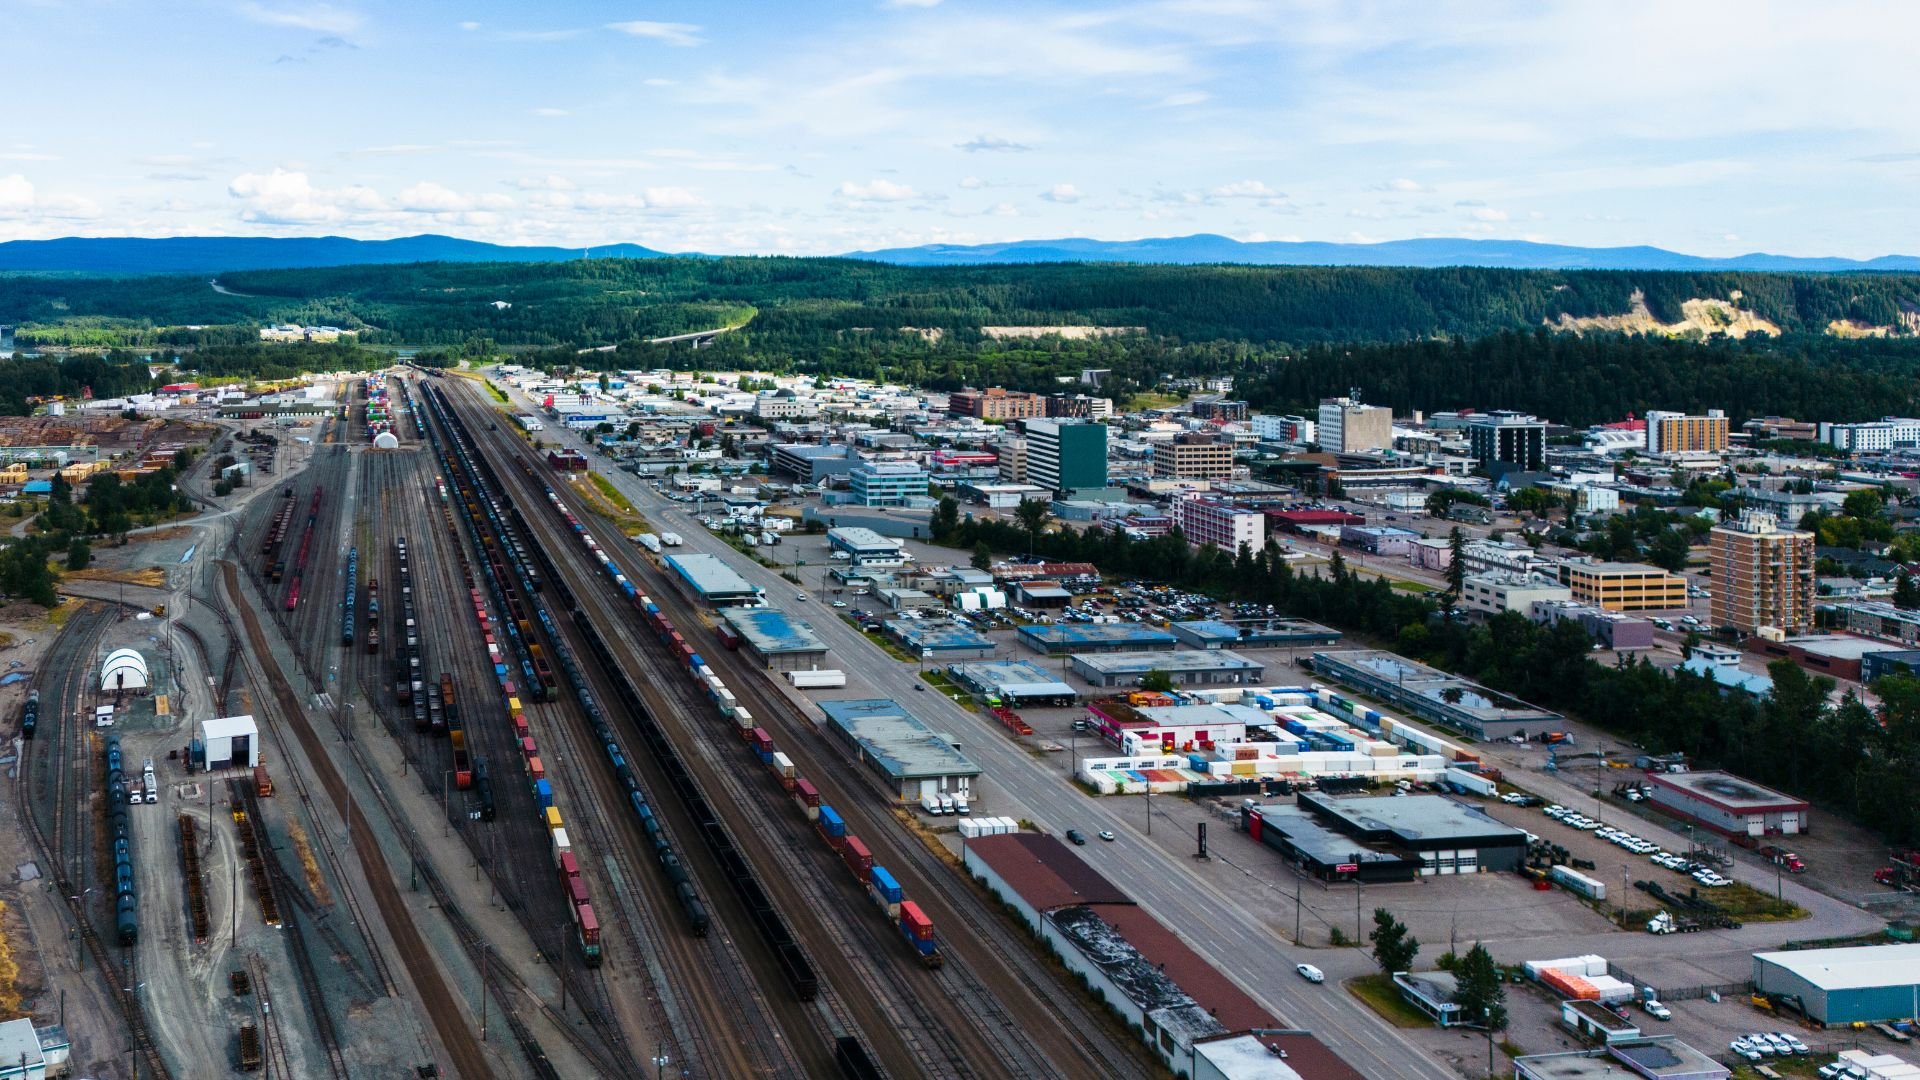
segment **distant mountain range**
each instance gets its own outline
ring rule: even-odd
[[[1920,257],[1892,255],[1866,260],[1791,257],[1757,253],[1721,258],[1691,256],[1653,247],[1591,248],[1515,241],[1431,238],[1360,244],[1313,242],[1243,242],[1219,235],[1117,241],[1071,238],[974,245],[933,245],[847,253],[846,257],[906,266],[944,266],[1054,262],[1435,267],[1460,266],[1524,269],[1819,272],[1874,271],[1920,272]],[[221,271],[443,261],[549,262],[583,258],[655,258],[667,253],[628,243],[586,249],[508,246],[435,235],[421,235],[387,240],[359,240],[341,237],[293,238],[238,237],[78,238],[0,243],[0,270],[141,274],[166,273],[217,273]]]
[[[1920,271],[1920,256],[1886,256],[1870,260],[1796,257],[1754,253],[1722,258],[1690,256],[1654,247],[1591,248],[1517,241],[1434,238],[1355,244],[1320,242],[1241,242],[1221,235],[1201,234],[1183,237],[1112,241],[1075,238],[975,245],[934,245],[849,253],[848,257],[912,266],[963,265],[1073,261],[1180,264],[1225,263],[1272,265],[1437,267],[1458,266],[1566,270],[1589,269],[1621,270],[1830,272],[1849,271]]]
[[[427,262],[553,262],[588,257],[654,258],[665,253],[636,245],[618,244],[592,249],[506,246],[428,234],[385,240],[363,240],[341,237],[287,238],[245,237],[79,238],[0,242],[0,271],[54,271],[137,274],[214,273],[225,271]]]

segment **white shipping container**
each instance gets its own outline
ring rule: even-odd
[[[790,685],[800,689],[827,688],[841,688],[847,686],[847,678],[843,671],[836,669],[817,669],[819,670],[793,671],[786,672]]]
[[[772,766],[777,774],[785,778],[793,778],[796,774],[796,767],[788,756],[783,752],[776,751],[773,755]]]
[[[1569,867],[1562,865],[1554,865],[1550,872],[1550,878],[1572,891],[1593,901],[1605,901],[1607,894],[1606,886],[1603,882],[1573,870]],[[1580,967],[1576,970],[1584,976],[1589,970],[1585,958],[1581,958]],[[1602,971],[1604,974],[1604,961]]]
[[[571,851],[570,842],[565,828],[558,828],[551,831],[554,860],[554,864],[557,869],[560,865],[561,856]]]

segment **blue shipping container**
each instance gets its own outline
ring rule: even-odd
[[[543,809],[550,808],[554,805],[553,800],[553,788],[550,780],[543,778],[535,782],[535,792],[537,801]]]
[[[831,806],[822,804],[819,808],[818,824],[820,829],[828,835],[837,837],[845,835],[845,827],[843,819]]]
[[[891,873],[881,866],[876,865],[871,868],[870,880],[874,890],[890,903],[901,903],[904,898],[903,890]]]

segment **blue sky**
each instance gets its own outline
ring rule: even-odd
[[[1707,255],[1754,251],[1859,257],[1920,250],[1913,194],[1920,179],[1920,113],[1912,108],[1910,43],[1920,34],[1920,5],[1904,3],[1525,2],[1295,3],[1264,0],[1126,0],[1074,3],[926,0],[598,3],[0,0],[0,38],[9,44],[6,122],[0,126],[0,240],[75,235],[404,235],[434,231],[497,242],[585,245],[627,240],[667,250],[816,254],[893,245],[1082,236],[1118,239],[1212,231],[1243,239],[1377,240],[1424,236],[1519,238],[1587,245],[1651,244]]]

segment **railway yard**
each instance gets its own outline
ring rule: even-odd
[[[710,626],[632,549],[601,550],[528,452],[459,381],[374,378],[315,435],[310,456],[224,509],[208,499],[186,545],[126,556],[131,566],[171,564],[162,583],[82,601],[33,675],[34,722],[21,747],[15,805],[36,887],[23,911],[51,998],[84,1076],[642,1076],[1162,1076],[1140,1043],[872,790],[869,774],[823,738],[780,683],[715,645]],[[145,659],[141,686],[102,689],[100,658],[129,648]],[[258,733],[217,751],[209,719],[242,718]],[[369,449],[370,422],[400,437],[398,449]]]

